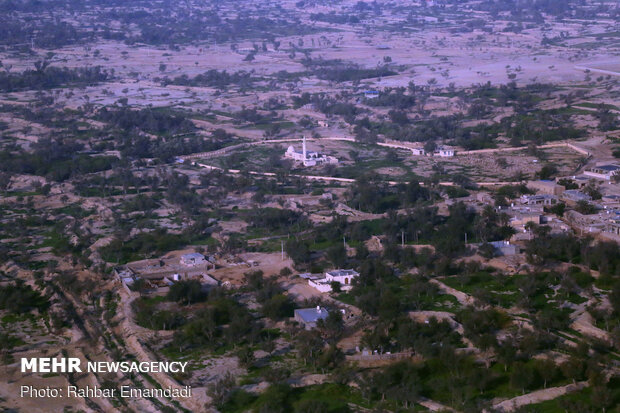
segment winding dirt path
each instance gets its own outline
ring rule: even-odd
[[[546,401],[555,399],[566,394],[581,390],[589,385],[587,381],[574,383],[564,386],[549,388],[536,391],[527,394],[503,401],[494,405],[493,404],[493,409],[503,412],[511,412],[522,406],[539,403]]]

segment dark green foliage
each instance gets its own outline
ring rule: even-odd
[[[479,348],[486,349],[495,343],[494,337],[497,332],[508,323],[509,318],[505,313],[495,310],[476,310],[472,308],[468,308],[458,313],[458,318],[465,330],[465,336],[474,342]]]
[[[618,129],[620,125],[617,114],[613,112],[607,107],[601,104],[597,109],[596,116],[599,121],[598,129],[602,131],[610,131]]]
[[[559,217],[563,217],[564,213],[566,209],[566,204],[561,202],[560,202],[555,205],[548,207],[545,208],[546,211],[553,213],[559,216]]]
[[[597,210],[596,206],[585,200],[580,200],[576,203],[575,208],[575,210],[580,213],[584,215],[589,215],[594,214],[598,211]]]
[[[334,12],[329,13],[312,13],[309,18],[314,21],[320,21],[329,23],[340,24],[356,24],[360,22],[359,17],[353,14],[337,14]]]
[[[380,92],[379,93],[378,97],[371,99],[366,99],[365,104],[372,106],[383,106],[394,107],[398,109],[407,109],[413,107],[416,103],[415,95],[411,94],[406,94],[406,88],[402,87],[396,88],[387,88]],[[391,114],[392,121],[396,123],[406,124],[408,121],[395,121],[395,118]]]
[[[533,232],[535,236],[532,240],[528,241],[526,247],[526,252],[529,261],[550,260],[555,260],[568,262],[572,262],[580,256],[581,248],[581,241],[572,235],[566,234],[551,234],[549,226],[533,227]]]
[[[165,85],[171,84],[176,85],[187,86],[216,87],[222,89],[226,88],[227,86],[234,85],[243,88],[252,87],[255,80],[251,73],[243,71],[228,73],[226,70],[220,71],[212,69],[203,73],[190,78],[186,74],[170,79],[166,78],[161,81]]]
[[[97,119],[109,123],[113,126],[128,131],[136,129],[151,133],[171,135],[195,131],[195,127],[192,122],[182,115],[172,114],[163,111],[151,109],[132,110],[127,106],[121,106],[119,107],[105,107],[100,110],[97,115]]]
[[[186,320],[182,313],[170,310],[158,309],[157,302],[143,298],[135,300],[132,304],[132,308],[134,312],[137,324],[143,327],[155,330],[175,330],[182,326],[186,321]]]
[[[117,157],[105,156],[91,156],[79,153],[83,148],[82,144],[60,138],[55,139],[43,138],[36,143],[32,145],[32,152],[28,153],[22,150],[11,151],[7,150],[0,151],[0,170],[38,175],[54,181],[64,181],[74,176],[107,170],[118,162]]]
[[[292,238],[286,242],[285,247],[286,252],[289,257],[294,261],[296,265],[302,265],[309,264],[311,260],[311,252],[307,242]]]
[[[504,197],[510,199],[514,199],[522,195],[533,193],[524,183],[520,185],[504,185],[497,189],[496,194],[497,197]]]
[[[542,180],[549,180],[554,178],[558,171],[557,167],[555,165],[551,164],[545,164],[537,174],[537,177]]]
[[[244,280],[245,288],[255,294],[257,300],[262,306],[261,311],[265,316],[275,320],[279,320],[293,316],[293,311],[296,307],[293,301],[287,296],[283,294],[283,290],[274,277],[264,279],[262,271],[251,271],[244,274]]]
[[[210,300],[208,307],[203,309],[192,315],[182,328],[176,331],[170,347],[181,351],[194,348],[204,348],[214,350],[223,347],[236,346],[245,343],[253,344],[258,340],[261,328],[249,313],[247,309],[231,299],[225,298]]]
[[[353,104],[341,101],[325,95],[326,94],[311,94],[305,91],[301,96],[292,96],[293,103],[296,108],[309,104],[313,104],[317,110],[327,115],[339,115],[353,122],[355,116],[362,111]]]
[[[319,60],[306,59],[302,63],[316,76],[320,79],[337,82],[356,81],[369,78],[373,78],[396,75],[398,73],[389,69],[388,66],[380,66],[376,68],[363,68],[351,63],[344,62],[340,60]]]
[[[516,115],[502,119],[501,123],[512,145],[518,146],[528,142],[532,142],[536,144],[542,144],[546,142],[560,140],[571,140],[579,138],[584,134],[584,130],[573,127],[570,115],[561,113],[554,110],[536,111],[526,115]]]
[[[160,255],[167,252],[189,244],[194,240],[201,239],[209,236],[209,232],[203,227],[198,226],[194,226],[189,228],[184,232],[180,234],[173,234],[167,233],[165,229],[159,228],[151,232],[143,232],[128,240],[116,238],[107,245],[99,249],[104,260],[113,263],[126,263],[132,261]]]
[[[31,286],[24,284],[21,280],[14,283],[0,286],[0,310],[7,310],[11,312],[21,314],[29,312],[33,310],[44,311],[49,307],[49,303],[46,297],[42,296],[39,292],[33,290]]]
[[[284,18],[277,18],[238,16],[234,18],[221,19],[218,13],[209,8],[204,10],[195,9],[192,13],[183,13],[179,15],[171,15],[168,10],[155,9],[138,13],[123,13],[118,15],[125,24],[136,24],[139,29],[139,34],[128,39],[129,43],[139,42],[160,45],[165,45],[208,40],[223,43],[228,41],[253,38],[264,39],[274,39],[281,36],[299,35],[315,33],[316,29],[303,24],[298,21]]]
[[[399,316],[390,322],[386,320],[366,332],[362,339],[362,343],[367,349],[383,353],[388,352],[413,351],[426,357],[436,357],[444,346],[463,346],[459,334],[455,332],[453,327],[450,323],[432,318],[426,323],[416,322],[405,316]]]
[[[0,72],[0,92],[12,92],[31,89],[38,90],[56,88],[62,86],[88,86],[109,80],[111,76],[107,71],[99,66],[79,68],[69,68],[47,67],[47,63],[37,62],[40,66],[35,70],[27,70],[21,73],[5,72]]]
[[[289,318],[293,316],[293,312],[296,306],[286,295],[282,294],[277,294],[269,298],[264,301],[261,311],[267,317],[275,320],[279,320]]]
[[[349,189],[347,196],[348,202],[351,207],[365,211],[376,213],[382,213],[388,210],[406,207],[411,207],[415,205],[433,199],[433,194],[428,189],[421,186],[416,179],[407,184],[401,184],[395,187],[391,186],[380,180],[378,176],[369,174],[360,177],[356,181]]]
[[[206,298],[206,294],[203,290],[200,281],[196,280],[183,280],[174,283],[170,288],[166,297],[169,300],[189,305],[203,300]]]
[[[0,43],[11,46],[35,43],[35,47],[50,48],[58,48],[92,39],[95,35],[91,30],[87,31],[80,30],[69,23],[65,21],[46,19],[37,19],[29,20],[25,23],[11,16],[10,12],[13,12],[22,5],[18,2],[4,1],[0,6],[2,9],[0,12]],[[48,2],[36,4],[42,6],[38,13],[48,12],[50,11]],[[24,8],[29,8],[35,3],[29,2]]]
[[[255,208],[243,214],[245,219],[248,221],[251,226],[270,232],[290,231],[294,230],[295,232],[300,231],[307,227],[308,225],[307,219],[301,213],[287,209],[269,208]]]

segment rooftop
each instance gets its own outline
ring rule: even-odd
[[[604,164],[606,165],[601,165],[591,168],[594,169],[598,169],[607,171],[611,172],[615,171],[620,170],[620,166],[612,164]]]
[[[195,260],[204,259],[204,255],[196,252],[192,253],[183,254],[181,258],[184,259],[193,259]]]
[[[349,269],[340,269],[336,270],[330,271],[327,273],[335,277],[338,276],[346,276],[359,275],[355,270]]]
[[[328,315],[328,310],[321,307],[311,308],[296,309],[295,312],[305,323],[312,323],[316,322],[320,319],[325,319]]]

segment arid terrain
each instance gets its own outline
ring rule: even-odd
[[[572,0],[273,1],[164,0],[0,1],[0,409],[9,412],[419,412],[608,412],[620,409],[620,5],[616,1]],[[77,357],[85,361],[188,362],[188,370],[177,373],[21,373],[20,360],[31,357]],[[108,389],[130,386],[143,389],[192,387],[192,397],[21,397],[22,386],[62,388],[70,385]]]

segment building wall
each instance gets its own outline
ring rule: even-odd
[[[563,187],[552,182],[530,181],[527,185],[528,187],[544,194],[560,196],[564,191],[564,187]]]
[[[591,171],[584,171],[583,175],[589,176],[600,179],[605,180],[610,180],[611,176],[610,174],[604,174],[598,173]]]
[[[312,280],[308,280],[309,285],[323,293],[332,291],[331,285],[328,283],[329,284],[322,283],[318,283]]]

